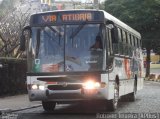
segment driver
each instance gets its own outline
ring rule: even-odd
[[[100,35],[96,36],[95,43],[89,48],[92,49],[102,49],[102,41],[100,36],[98,36]]]

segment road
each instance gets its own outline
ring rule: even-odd
[[[126,118],[130,118],[134,117],[135,119],[137,116],[141,119],[141,118],[146,119],[150,117],[150,118],[157,119],[160,117],[159,115],[160,111],[160,84],[159,82],[145,81],[144,87],[142,90],[138,91],[136,101],[134,102],[124,102],[120,101],[118,107],[118,109],[114,112],[106,112],[104,104],[96,103],[89,103],[83,104],[83,103],[68,105],[70,104],[58,104],[56,107],[55,111],[50,113],[45,112],[41,106],[40,107],[23,110],[18,111],[12,113],[19,115],[20,118],[23,119],[36,119],[34,118],[43,119],[85,119],[112,118],[117,118],[117,116],[124,118],[124,114],[128,115],[127,116]],[[128,117],[131,116],[133,116],[132,117]]]
[[[151,73],[160,74],[160,68],[158,69],[150,69],[150,71]]]

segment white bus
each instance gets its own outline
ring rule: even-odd
[[[83,10],[71,10],[57,11],[33,14],[30,19],[30,26],[28,26],[23,29],[20,43],[20,48],[23,52],[26,48],[28,69],[27,76],[27,87],[30,101],[42,101],[43,110],[49,111],[54,110],[56,103],[72,102],[88,100],[101,100],[107,102],[106,107],[113,111],[117,108],[118,102],[120,98],[125,96],[128,100],[133,101],[135,100],[135,95],[137,91],[143,88],[143,61],[141,45],[141,35],[136,31],[110,14],[102,10]],[[24,34],[26,30],[30,31],[29,39],[25,38]]]

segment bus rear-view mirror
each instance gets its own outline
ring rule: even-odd
[[[25,51],[25,41],[26,43],[25,35],[23,33],[20,37],[20,49],[21,51]]]
[[[30,37],[31,35],[31,27],[29,26],[27,26],[23,28],[22,33],[20,37],[20,45],[19,49],[22,51],[25,51],[26,43],[26,39],[25,34],[26,30],[29,34]]]

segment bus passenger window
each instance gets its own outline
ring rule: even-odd
[[[131,44],[130,34],[128,33],[127,32],[127,36],[128,46],[127,44],[128,48],[128,54],[130,57],[132,53]]]
[[[133,42],[135,48],[136,46],[136,40],[134,36],[133,37]]]
[[[130,46],[130,36],[128,32],[127,35],[127,42]]]
[[[140,47],[139,40],[140,39],[136,38],[137,44],[137,48],[139,48]]]
[[[131,35],[131,37],[132,47],[135,47],[134,36]]]
[[[131,34],[129,35],[130,39],[130,44],[132,47],[132,38]]]
[[[120,32],[121,36],[121,42],[123,42],[123,32],[121,28]]]
[[[117,46],[114,45],[117,45],[118,40],[117,39],[116,34],[117,34],[115,30],[117,29],[113,28],[113,26],[111,27],[106,27],[106,32],[107,36],[106,34],[107,47],[108,55],[110,55],[118,51]]]
[[[119,41],[122,41],[121,29],[119,27],[118,29],[118,35]]]
[[[128,50],[127,39],[127,35],[125,31],[122,31],[123,37],[123,47],[122,45],[123,49],[124,55],[128,55]]]
[[[142,41],[143,40],[139,39],[140,45],[141,48],[142,46]]]
[[[128,34],[129,33],[125,32],[126,36],[125,34],[126,40],[126,44],[128,44]]]
[[[126,32],[124,31],[122,31],[123,43],[126,43]]]
[[[109,44],[109,48],[110,54],[113,54],[112,46],[112,42],[113,38],[112,40],[112,34],[110,28],[108,31],[108,36]]]

